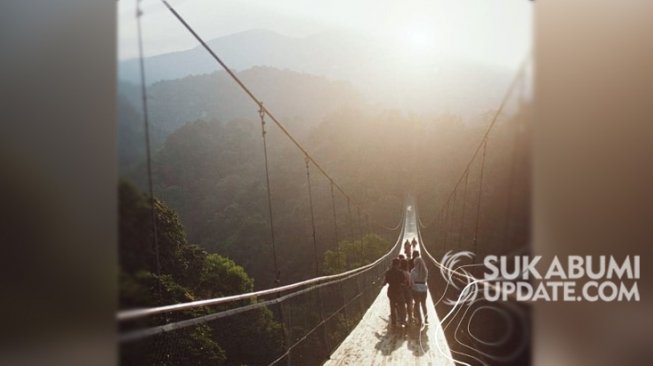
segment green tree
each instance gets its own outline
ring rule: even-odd
[[[156,274],[155,255],[151,242],[150,199],[129,183],[121,182],[119,186],[120,240],[120,262],[121,266],[119,303],[121,308],[132,308],[165,305],[252,291],[255,284],[242,267],[231,260],[215,253],[210,254],[198,246],[187,242],[185,232],[176,213],[159,200],[155,200],[155,213],[157,221],[161,274]],[[228,317],[217,321],[163,333],[134,342],[121,345],[121,363],[125,365],[216,365],[265,364],[281,351],[281,326],[275,322],[271,312],[265,308],[260,308],[235,317]],[[226,305],[210,309],[198,309],[176,313],[164,314],[149,318],[139,326],[151,326],[204,315],[225,309]],[[248,349],[252,342],[257,344],[256,350]],[[121,324],[123,330],[134,326]],[[247,338],[251,343],[242,342]],[[223,331],[230,328],[229,334]]]
[[[368,234],[361,239],[352,241],[348,240],[339,241],[338,250],[327,250],[324,255],[323,269],[326,274],[335,274],[346,270],[356,268],[371,263],[388,252],[390,245],[388,241],[375,234]]]

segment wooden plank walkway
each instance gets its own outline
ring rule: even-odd
[[[329,366],[356,365],[413,365],[454,366],[449,348],[429,292],[426,303],[429,323],[420,327],[413,325],[406,328],[390,329],[389,324],[390,309],[386,286],[382,288],[379,294],[357,326],[334,352],[324,365]],[[417,230],[415,216],[411,206],[408,206],[403,241],[417,236]],[[431,277],[439,274],[431,273]]]

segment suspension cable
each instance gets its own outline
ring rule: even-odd
[[[267,139],[267,132],[265,126],[266,125],[265,118],[265,113],[263,113],[263,105],[261,101],[258,113],[259,113],[261,128],[261,134],[263,143],[265,171],[266,175],[266,192],[268,207],[268,215],[270,231],[270,236],[273,258],[273,263],[275,280],[275,284],[278,286],[281,282],[281,274],[278,265],[274,227],[271,192],[268,158]],[[287,345],[287,331],[284,320],[285,316],[284,315],[283,307],[281,305],[278,310],[282,326],[282,343],[284,347]],[[277,294],[277,298],[279,298],[279,294]]]
[[[141,22],[141,18],[143,14],[140,5],[141,0],[136,0],[136,15],[138,39],[139,61],[140,70],[141,88],[145,140],[146,156],[146,164],[148,183],[148,189],[150,204],[150,208],[153,242],[155,257],[155,264],[157,275],[161,275],[160,251],[159,248],[156,208],[156,204],[153,189],[153,185],[151,161],[150,132],[149,134],[149,118],[147,98],[147,91],[144,60]]]
[[[473,162],[483,147],[490,133],[496,124],[500,115],[501,115],[513,91],[516,87],[518,83],[524,76],[530,57],[526,57],[512,81],[503,97],[498,109],[493,117],[475,150],[455,185],[457,188],[464,178],[465,172],[470,169]],[[439,211],[445,210],[444,204]],[[453,190],[449,195],[448,200],[453,194]],[[430,221],[434,221],[434,219]]]
[[[300,143],[297,140],[280,121],[272,113],[267,107],[263,106],[262,101],[258,98],[254,94],[226,64],[208,45],[186,21],[166,0],[160,0],[181,24],[187,29],[200,44],[250,98],[277,126],[283,133],[322,174],[329,179],[334,181],[335,188],[343,194],[349,200],[354,201],[342,187],[338,184],[333,179],[309,153],[305,147]]]
[[[261,132],[263,144],[266,179],[266,190],[268,206],[268,215],[270,231],[270,235],[273,258],[273,263],[275,275],[275,282],[278,286],[281,281],[281,276],[278,264],[275,239],[275,235],[273,219],[273,214],[270,182],[269,165],[268,161],[267,136],[264,108],[262,101],[259,105],[259,113],[261,128]]]
[[[314,284],[308,287],[264,301],[253,301],[249,304],[231,309],[199,316],[162,325],[130,331],[118,337],[120,342],[130,342],[155,335],[204,323],[218,319],[231,316],[245,312],[266,307],[277,304],[281,304],[287,300],[310,292],[325,287],[340,283],[358,276],[374,268],[385,259],[388,259],[388,255],[395,251],[396,245],[392,251],[382,257],[372,264],[361,267],[359,271],[349,271],[338,278],[326,282]],[[280,295],[279,291],[274,293]],[[185,304],[176,304],[180,306]],[[281,322],[284,323],[282,318]]]

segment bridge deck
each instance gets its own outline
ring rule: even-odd
[[[429,324],[424,325],[420,328],[414,325],[401,329],[390,329],[389,324],[390,311],[389,302],[386,293],[388,287],[384,287],[357,326],[334,352],[324,366],[356,365],[421,365],[454,366],[449,348],[429,293],[426,301]],[[418,236],[414,210],[408,205],[403,240]],[[431,272],[430,276],[437,275]]]
[[[429,324],[424,325],[420,328],[414,325],[403,329],[389,329],[389,302],[384,287],[355,329],[349,335],[330,357],[324,366],[357,365],[453,365],[450,352],[429,293],[427,300]]]

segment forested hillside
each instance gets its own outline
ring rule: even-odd
[[[216,71],[208,74],[189,76],[180,79],[158,82],[148,87],[148,100],[152,124],[166,135],[190,121],[201,119],[218,119],[224,122],[245,117],[254,118],[258,116],[257,108],[224,71]],[[316,125],[326,115],[349,105],[359,105],[364,101],[347,82],[333,81],[320,77],[288,70],[282,70],[266,67],[256,67],[238,73],[239,78],[256,94],[264,101],[266,106],[277,113],[295,133],[303,134]],[[141,105],[141,94],[132,83],[120,83],[119,88],[122,96],[139,109]]]
[[[212,102],[216,85],[228,86],[224,75],[214,74],[158,83],[147,89],[151,105],[152,173],[161,273],[157,266],[147,190],[143,123],[137,102],[138,88],[124,85],[120,103],[119,143],[121,174],[125,182],[120,183],[120,308],[125,309],[178,303],[248,292],[360,267],[386,254],[397,238],[398,231],[387,230],[400,222],[405,196],[415,196],[424,225],[422,233],[431,254],[440,258],[447,249],[475,250],[479,253],[501,253],[517,249],[528,235],[526,130],[522,124],[529,110],[520,104],[521,113],[500,120],[488,141],[490,148],[470,168],[465,199],[453,204],[448,216],[462,218],[460,226],[453,227],[435,219],[495,114],[490,110],[470,125],[457,115],[420,116],[369,106],[349,86],[298,73],[261,68],[241,73],[246,76],[257,75],[254,84],[271,98],[263,99],[296,138],[349,195],[348,201],[322,174],[268,117],[266,124],[272,216],[278,266],[275,272],[271,239],[261,123],[255,106],[232,90],[216,100],[227,99],[227,103]],[[163,334],[120,348],[123,364],[211,364],[226,365],[261,364],[282,352],[284,339],[279,308],[262,307],[247,314]],[[304,309],[316,303],[299,301],[284,307],[293,320],[288,335],[304,336],[319,318]],[[366,310],[356,307],[346,317],[339,313],[323,336],[331,342],[340,342]],[[227,308],[217,306],[147,318],[142,327],[219,312]],[[306,341],[303,362],[318,365],[324,357],[314,351],[319,346]],[[274,79],[286,75],[289,81],[276,90]],[[480,188],[480,161],[484,161],[483,192]],[[476,234],[481,231],[482,247],[477,251]],[[446,240],[434,240],[445,231]],[[311,217],[309,191],[315,216]],[[324,299],[333,305],[337,297]],[[127,322],[122,332],[135,325]]]
[[[361,206],[363,219],[358,221],[358,212],[349,213],[345,198],[336,192],[338,240],[357,238],[368,230],[377,232],[392,243],[395,235],[381,227],[394,227],[401,217],[401,208],[406,192],[418,196],[425,222],[430,219],[439,202],[450,190],[484,131],[485,123],[465,124],[459,116],[448,114],[428,118],[388,110],[372,108],[359,100],[354,91],[345,85],[302,74],[263,68],[240,73],[257,87],[267,104],[309,150],[319,162]],[[155,194],[178,213],[190,240],[208,251],[227,256],[246,269],[260,289],[274,285],[274,276],[268,218],[261,128],[255,105],[238,95],[238,91],[220,73],[158,83],[148,89],[152,105],[153,140],[162,142],[153,146],[153,178]],[[304,156],[272,122],[268,120],[267,131],[273,216],[282,283],[315,276],[306,172]],[[310,176],[314,202],[318,259],[325,251],[334,249],[335,242],[329,182],[311,166]],[[120,134],[121,151],[132,150],[132,157],[138,156],[142,148],[142,128],[138,127],[137,108],[125,104]],[[146,186],[142,151],[139,158],[122,175],[142,187]],[[512,136],[504,134],[493,142],[499,156],[505,156],[512,147]],[[507,175],[503,169],[510,164],[499,159],[497,174]],[[493,196],[505,200],[505,191],[497,191]],[[493,114],[488,113],[477,120],[486,122]],[[280,84],[273,81],[285,77],[287,81]],[[221,85],[231,91],[219,90]],[[162,132],[177,126],[172,132]]]
[[[135,308],[162,305],[236,294],[251,291],[254,286],[253,281],[242,268],[231,260],[187,242],[185,232],[175,212],[159,200],[155,200],[155,214],[157,218],[160,275],[153,246],[150,216],[150,198],[129,183],[121,182],[119,186],[119,259],[120,263],[119,296],[119,308]],[[277,353],[281,346],[281,326],[273,320],[270,311],[264,308],[252,312],[248,320],[233,326],[230,333],[226,334],[210,324],[165,334],[136,345],[130,344],[123,346],[121,353],[121,363],[126,365],[161,364],[181,364],[189,362],[195,365],[217,365],[232,364],[236,360],[250,364],[257,364]],[[242,350],[238,340],[242,338],[256,338],[259,346],[256,350]],[[208,313],[208,309],[191,311],[194,316]],[[189,312],[182,312],[171,316],[181,319]],[[157,316],[147,320],[155,324],[161,317]]]

